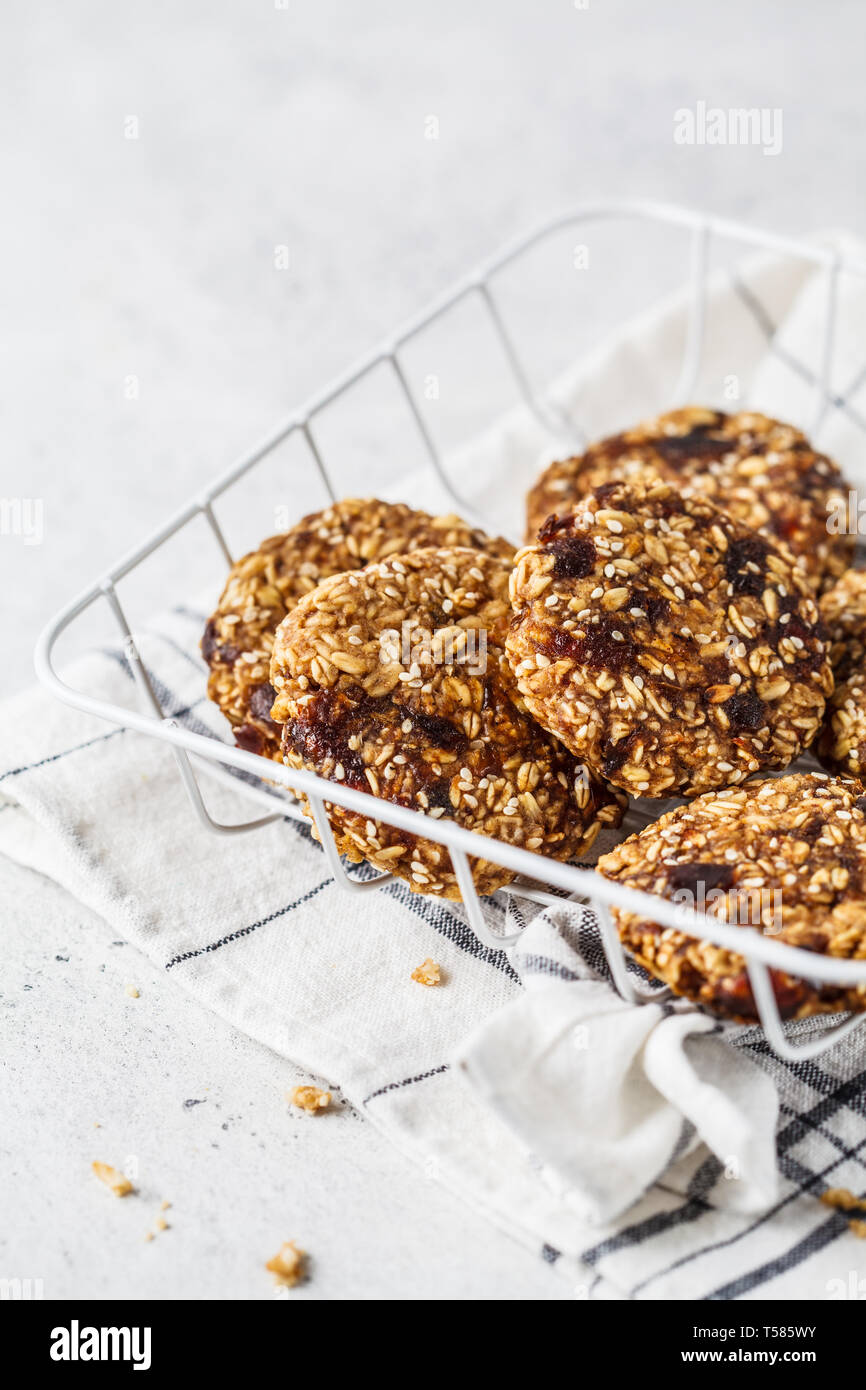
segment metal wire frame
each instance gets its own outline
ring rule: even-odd
[[[313,426],[320,415],[374,369],[387,365],[410,412],[431,466],[442,488],[465,517],[484,523],[485,517],[452,485],[439,450],[416,401],[399,357],[403,347],[472,295],[484,306],[523,402],[545,429],[560,436],[568,430],[578,446],[586,439],[580,427],[535,395],[527,368],[495,295],[496,277],[532,249],[567,228],[603,219],[639,219],[686,229],[691,237],[688,323],[674,401],[689,400],[700,369],[706,326],[705,308],[711,238],[724,238],[747,246],[781,252],[823,268],[826,286],[822,343],[815,389],[813,428],[819,427],[833,401],[832,380],[837,288],[840,271],[866,278],[866,262],[840,257],[835,251],[680,207],[650,202],[618,201],[587,206],[544,223],[491,257],[300,409],[62,611],[47,625],[36,646],[35,663],[38,679],[62,701],[85,712],[166,742],[172,749],[185,787],[199,820],[215,834],[248,833],[286,817],[307,819],[296,802],[268,788],[275,782],[306,797],[329,866],[337,883],[348,892],[370,892],[394,877],[389,873],[358,881],[347,874],[326,814],[327,801],[446,846],[471,927],[485,944],[502,950],[514,944],[522,933],[500,934],[489,928],[472,877],[469,856],[487,859],[519,875],[512,891],[546,906],[577,899],[592,903],[614,982],[622,995],[636,1004],[660,998],[665,991],[645,991],[635,985],[608,908],[618,906],[745,956],[758,1013],[770,1043],[782,1058],[814,1057],[861,1021],[857,1015],[805,1044],[794,1046],[785,1036],[768,971],[773,969],[823,983],[848,986],[866,983],[866,962],[825,958],[602,878],[594,871],[563,864],[318,777],[306,771],[292,771],[262,757],[185,729],[165,714],[135,642],[115,586],[194,520],[203,516],[227,565],[233,559],[214,509],[215,502],[293,434],[301,434],[328,498],[336,501],[336,493]],[[87,608],[105,600],[120,630],[145,713],[130,710],[69,686],[55,670],[54,651],[58,638]],[[218,821],[208,811],[196,774],[197,769],[237,787],[231,768],[248,775],[244,791],[268,810],[257,818],[232,824]]]

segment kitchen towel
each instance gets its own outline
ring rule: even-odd
[[[534,1155],[568,1207],[593,1224],[610,1223],[626,1213],[678,1158],[699,1148],[720,1160],[725,1178],[715,1192],[718,1205],[745,1212],[765,1211],[778,1197],[775,1139],[778,1100],[771,1078],[724,1036],[737,1033],[682,1001],[666,997],[635,1007],[612,989],[599,940],[595,913],[591,907],[553,907],[534,917],[510,957],[525,987],[512,1001],[487,1020],[459,1050],[459,1062],[474,1088]]]
[[[0,732],[0,851],[61,883],[163,966],[178,983],[268,1046],[335,1084],[435,1181],[444,1182],[536,1249],[571,1279],[576,1297],[724,1298],[758,1296],[827,1297],[855,1266],[860,1250],[844,1217],[816,1200],[826,1186],[864,1189],[866,1047],[857,1031],[816,1062],[779,1063],[756,1028],[716,1031],[687,1011],[643,1013],[619,1004],[609,991],[595,938],[576,908],[537,915],[511,953],[479,944],[458,906],[411,894],[398,880],[373,893],[348,894],[337,888],[307,827],[288,818],[248,836],[215,839],[192,817],[170,750],[135,733],[61,706],[42,690],[6,702]],[[730,407],[732,399],[808,425],[820,340],[823,279],[804,263],[767,257],[716,275],[708,300],[708,340],[695,399]],[[556,383],[555,398],[592,435],[664,406],[684,337],[684,301],[678,297],[637,322]],[[537,465],[566,445],[524,412],[515,412],[452,464],[470,500],[516,534],[521,496]],[[587,1137],[586,1095],[576,1093],[568,1070],[548,1072],[536,1045],[538,975],[544,975],[572,1029],[620,1014],[632,1051],[609,1057],[607,1132]],[[207,600],[184,603],[133,633],[165,711],[188,728],[226,738],[224,722],[205,697],[205,670],[197,649]],[[842,277],[834,390],[819,440],[863,484],[864,287]],[[67,673],[73,684],[126,706],[135,700],[127,653],[118,639],[79,659]],[[232,787],[204,781],[210,809],[227,822],[253,814],[242,780]],[[607,1143],[617,1158],[616,1179],[589,1185],[590,1157]],[[522,1074],[500,1052],[511,1019],[528,1050]],[[443,502],[418,475],[391,490],[418,505]],[[430,955],[442,965],[443,985],[430,990],[411,981],[412,970]],[[494,926],[529,908],[496,899],[486,909]],[[637,1103],[622,1107],[622,1148],[610,1124],[626,1080]],[[729,1144],[718,1138],[714,1104],[733,1117]],[[765,1154],[773,1127],[779,1176],[775,1193]],[[778,1116],[760,1105],[768,1076],[778,1097]],[[805,1022],[791,1032],[807,1037],[823,1023]],[[653,1143],[640,1136],[643,1114]]]

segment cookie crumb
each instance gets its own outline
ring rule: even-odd
[[[160,1211],[165,1211],[171,1208],[172,1203],[168,1200],[164,1199],[160,1206]]]
[[[852,1210],[866,1212],[866,1198],[858,1198],[847,1188],[831,1188],[821,1194],[820,1200],[824,1204],[839,1210],[848,1211]]]
[[[278,1253],[270,1260],[266,1264],[265,1268],[274,1274],[276,1283],[290,1287],[295,1287],[305,1276],[305,1252],[299,1249],[294,1241],[284,1242]]]
[[[122,1197],[128,1195],[134,1191],[131,1181],[115,1168],[110,1165],[95,1161],[92,1164],[92,1171],[99,1180],[111,1189],[115,1196]]]
[[[158,1231],[164,1231],[169,1229],[169,1226],[166,1220],[161,1216],[156,1219],[155,1226]]]
[[[287,1099],[295,1106],[304,1110],[308,1113],[313,1113],[328,1108],[332,1099],[331,1093],[310,1085],[294,1087],[287,1095]]]
[[[140,998],[140,992],[137,987],[132,984],[127,984],[125,987],[125,991],[126,995],[132,998]]]
[[[144,1237],[144,1242],[151,1242],[154,1238],[154,1234],[152,1231],[148,1231]]]
[[[438,986],[441,982],[441,966],[428,957],[421,965],[413,971],[411,977],[413,981],[428,987]]]

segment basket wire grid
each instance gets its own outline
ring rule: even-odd
[[[469,856],[490,860],[519,876],[507,891],[546,906],[577,900],[592,904],[614,984],[624,998],[638,1004],[669,992],[638,985],[608,910],[615,905],[745,956],[756,1008],[769,1043],[782,1059],[804,1059],[821,1054],[864,1019],[858,1014],[795,1045],[786,1037],[769,973],[773,969],[816,982],[847,986],[866,983],[866,961],[840,960],[814,954],[691,909],[605,879],[595,871],[556,861],[305,772],[293,770],[219,740],[187,730],[166,714],[136,643],[117,590],[118,583],[190,524],[204,517],[227,566],[234,560],[214,507],[229,490],[294,434],[302,437],[328,498],[338,500],[315,428],[320,415],[375,369],[385,366],[408,409],[439,485],[462,515],[484,525],[485,517],[453,486],[440,450],[419,407],[401,361],[401,351],[423,331],[474,295],[483,305],[524,405],[551,436],[572,438],[576,448],[587,442],[585,434],[552,403],[537,398],[523,357],[502,312],[495,287],[498,274],[563,230],[602,219],[639,219],[685,230],[691,239],[687,324],[674,404],[690,399],[700,368],[706,328],[705,312],[711,239],[718,238],[751,248],[780,252],[818,267],[824,284],[823,326],[814,391],[812,430],[817,430],[834,404],[832,378],[838,280],[841,272],[866,278],[866,264],[815,245],[671,205],[625,201],[590,205],[545,223],[491,257],[293,415],[144,542],[54,617],[39,638],[34,659],[39,680],[61,700],[84,712],[168,743],[192,805],[203,826],[219,836],[247,833],[287,817],[307,820],[296,801],[273,789],[273,784],[306,796],[330,871],[341,888],[354,893],[373,891],[394,877],[390,873],[357,880],[346,872],[325,809],[325,800],[447,847],[470,926],[484,944],[501,950],[512,946],[522,933],[499,934],[488,925],[472,878]],[[54,653],[58,638],[86,609],[106,603],[119,629],[143,710],[131,710],[70,686],[57,672]],[[265,814],[236,824],[219,823],[209,812],[197,777],[202,771],[236,788],[242,774],[245,793],[267,808]]]

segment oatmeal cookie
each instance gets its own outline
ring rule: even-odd
[[[654,482],[602,485],[583,501],[581,512],[547,522],[536,544],[518,552],[510,585],[514,617],[505,646],[530,713],[599,775],[637,796],[693,795],[742,781],[759,770],[786,767],[815,736],[833,680],[817,606],[804,576],[785,552],[704,499],[682,497],[674,487]]]
[[[658,895],[747,930],[759,930],[793,946],[842,959],[866,959],[866,797],[859,781],[814,774],[793,774],[703,796],[667,814],[599,859],[598,871],[621,884]],[[749,1023],[757,1017],[744,958],[726,949],[616,908],[612,910],[621,938],[636,960],[677,992],[725,1017]],[[847,987],[822,984],[770,970],[781,1017],[797,1018],[819,1013],[866,1009],[866,985]]]
[[[726,413],[697,407],[676,410],[590,446],[583,455],[550,464],[528,495],[528,542],[533,542],[547,516],[573,511],[589,490],[612,481],[639,480],[647,471],[681,489],[685,495],[705,497],[772,540],[786,544],[805,569],[813,586],[819,593],[831,585],[851,563],[855,541],[846,526],[848,486],[834,461],[814,451],[805,436],[794,427],[753,412]],[[828,516],[843,517],[839,534],[828,530]]]
[[[208,693],[233,725],[238,747],[280,760],[280,728],[270,716],[275,693],[268,674],[274,632],[285,615],[324,578],[402,552],[429,546],[471,546],[510,559],[515,548],[502,538],[492,538],[453,515],[433,516],[406,506],[374,500],[348,499],[305,517],[287,533],[271,537],[233,565],[217,609],[206,625],[200,649],[210,668]]]
[[[619,824],[621,802],[525,713],[502,647],[508,619],[509,561],[468,548],[429,548],[370,564],[365,570],[330,577],[293,609],[276,632],[270,676],[277,693],[272,716],[282,724],[285,763],[425,813],[527,849],[565,860],[587,851],[602,824]],[[341,853],[405,877],[414,891],[461,897],[446,848],[329,803],[328,813]],[[480,893],[490,894],[515,876],[491,862],[475,860],[472,871]]]
[[[830,634],[830,657],[836,680],[836,687],[828,702],[824,727],[817,745],[818,758],[831,770],[861,778],[866,777],[866,572],[850,570],[821,598],[821,613]]]

